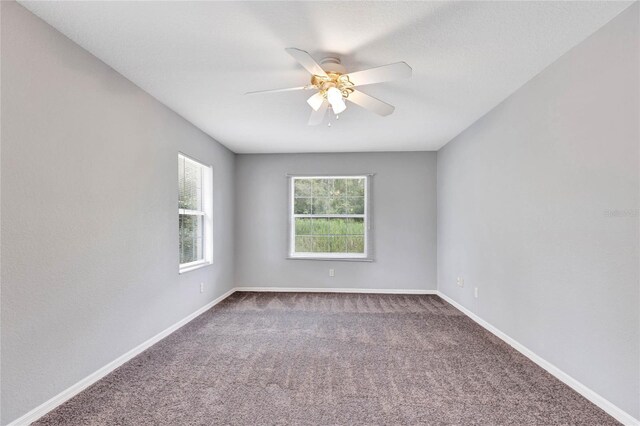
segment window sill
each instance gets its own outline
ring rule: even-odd
[[[369,257],[329,257],[307,256],[293,256],[289,255],[291,256],[287,256],[287,260],[304,260],[327,261],[337,261],[358,262],[374,262],[374,259]]]
[[[208,261],[203,261],[197,263],[187,264],[183,267],[179,267],[179,274],[181,274],[198,269],[208,266],[212,264],[212,262]]]

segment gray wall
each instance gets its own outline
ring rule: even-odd
[[[639,126],[638,2],[628,10],[556,62],[438,152],[438,289],[635,417],[640,417],[639,262],[638,214],[639,200]],[[456,287],[456,276],[465,277],[465,288]],[[608,215],[609,210],[620,210],[621,218]],[[473,287],[479,287],[479,298],[473,298]]]
[[[1,234],[2,246],[1,389],[3,425],[15,419],[216,298],[233,286],[234,155],[78,46],[13,2],[2,2],[2,93]],[[179,150],[214,166],[214,265],[178,276],[177,199],[177,155]],[[199,293],[200,282],[205,282],[205,293]]]
[[[241,286],[395,289],[436,289],[436,154],[432,152],[405,153],[301,154],[237,155],[236,172],[237,197],[236,202],[236,285]],[[375,262],[362,262],[303,260],[287,260],[287,174],[342,174],[373,173],[373,238],[375,250]],[[328,269],[335,268],[335,277],[329,277]]]

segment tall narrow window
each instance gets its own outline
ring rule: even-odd
[[[178,213],[179,217],[179,272],[185,272],[212,263],[212,172],[211,167],[200,163],[182,154],[178,154],[178,165],[179,175],[178,179],[179,187]]]
[[[369,187],[369,176],[330,176],[326,177],[296,176],[290,178],[290,242],[289,257],[294,258],[337,259],[369,259],[369,253]]]

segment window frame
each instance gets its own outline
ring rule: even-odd
[[[180,177],[178,172],[178,236],[180,239],[180,215],[188,215],[203,216],[202,249],[202,258],[192,262],[180,263],[180,241],[178,241],[178,261],[179,265],[178,272],[180,274],[207,266],[213,264],[213,222],[212,218],[213,208],[213,170],[212,166],[203,163],[181,152],[178,152],[178,162],[182,159],[189,161],[199,166],[202,172],[202,186],[201,190],[202,210],[180,209],[179,204],[181,188],[179,186]]]
[[[371,234],[372,228],[371,202],[372,186],[372,180],[373,174],[369,173],[364,174],[340,174],[324,175],[320,174],[306,175],[298,175],[288,174],[288,208],[287,212],[288,218],[287,259],[296,260],[350,261],[373,262],[373,251]],[[322,214],[318,215],[308,214],[300,214],[296,215],[294,212],[295,202],[295,181],[299,179],[364,179],[364,214]],[[335,253],[295,252],[295,221],[296,217],[307,217],[330,218],[334,217],[357,218],[363,218],[364,226],[364,253]]]

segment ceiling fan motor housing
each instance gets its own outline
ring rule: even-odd
[[[327,77],[323,76],[313,75],[310,82],[319,90],[322,95],[326,97],[326,93],[330,88],[334,87],[340,90],[344,98],[347,98],[352,91],[353,93],[353,85],[346,74],[346,69],[340,62],[339,58],[335,57],[328,57],[320,60],[320,65],[326,73]]]
[[[325,57],[320,62],[321,67],[328,73],[344,74],[346,73],[346,69],[341,63],[340,59],[336,57]]]

